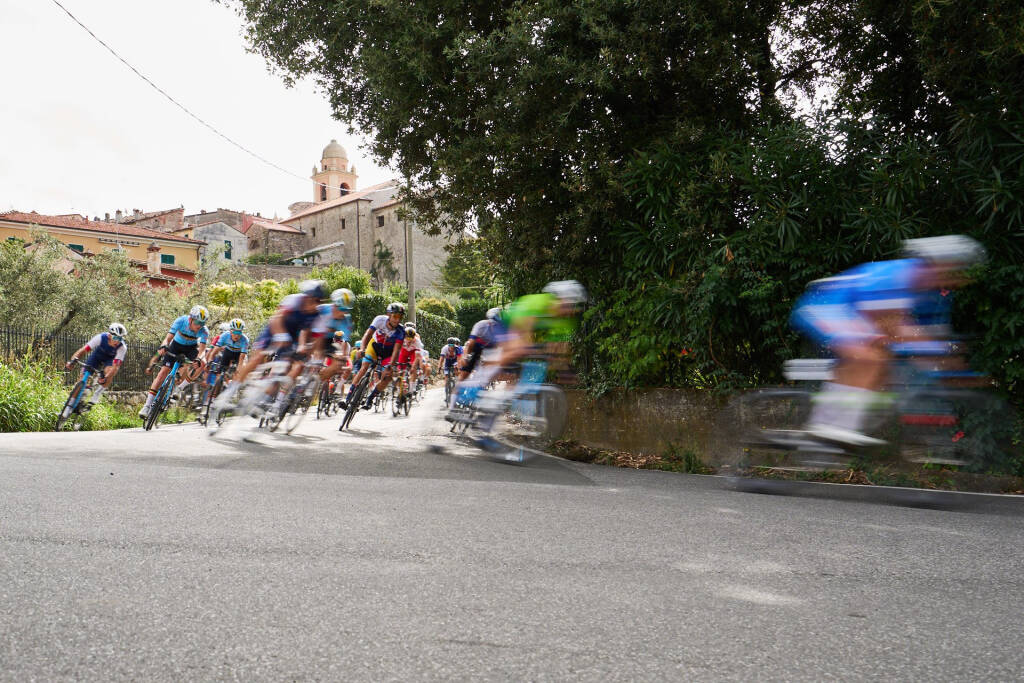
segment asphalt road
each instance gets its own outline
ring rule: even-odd
[[[493,463],[445,437],[436,394],[408,418],[359,414],[353,434],[336,432],[337,421],[307,421],[294,437],[267,435],[248,445],[231,433],[210,440],[198,426],[165,426],[154,432],[0,435],[0,677],[4,680],[361,680],[478,679],[1013,680],[1024,671],[1023,517],[920,509],[820,498],[769,496],[723,490],[718,478],[596,467],[541,457],[522,467]]]

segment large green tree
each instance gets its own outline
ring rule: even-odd
[[[961,297],[982,340],[979,355],[1008,387],[1020,379],[1011,360],[1024,352],[1019,305],[1024,191],[1024,5],[1008,0],[544,0],[534,2],[359,0],[233,0],[247,22],[251,44],[288,80],[310,76],[320,84],[338,118],[373,136],[372,152],[407,178],[406,198],[422,220],[443,229],[475,222],[501,281],[518,293],[553,277],[577,276],[597,295],[587,320],[586,368],[615,383],[671,383],[726,387],[776,380],[780,358],[796,352],[798,341],[787,326],[787,310],[808,280],[870,259],[892,256],[906,236],[966,231],[982,239],[995,257],[977,286]]]

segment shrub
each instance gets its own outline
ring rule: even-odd
[[[375,316],[385,313],[385,308],[391,300],[378,292],[371,292],[365,294],[357,295],[354,307],[352,312],[354,325],[353,329],[354,341],[360,338]]]
[[[370,289],[370,274],[362,269],[338,264],[333,264],[326,266],[319,266],[314,268],[311,273],[311,278],[324,280],[329,292],[339,288],[347,288],[357,295],[368,293]]]
[[[0,432],[46,431],[52,428],[58,413],[67,397],[61,376],[48,363],[25,358],[9,362],[0,361]]]
[[[245,258],[245,262],[251,264],[261,264],[274,265],[289,264],[291,260],[279,253],[260,254],[251,254]]]
[[[431,297],[416,301],[417,312],[425,312],[440,316],[454,322],[456,321],[456,309],[447,301]]]

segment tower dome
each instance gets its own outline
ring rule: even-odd
[[[332,158],[337,159],[348,159],[347,152],[342,145],[341,145],[333,138],[328,145],[324,149],[322,155],[322,159],[328,159]]]

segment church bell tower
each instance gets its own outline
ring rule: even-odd
[[[357,176],[354,165],[349,165],[346,150],[333,138],[323,151],[319,170],[314,166],[312,177],[314,184],[314,202],[321,202],[338,198],[348,193],[356,190]]]

